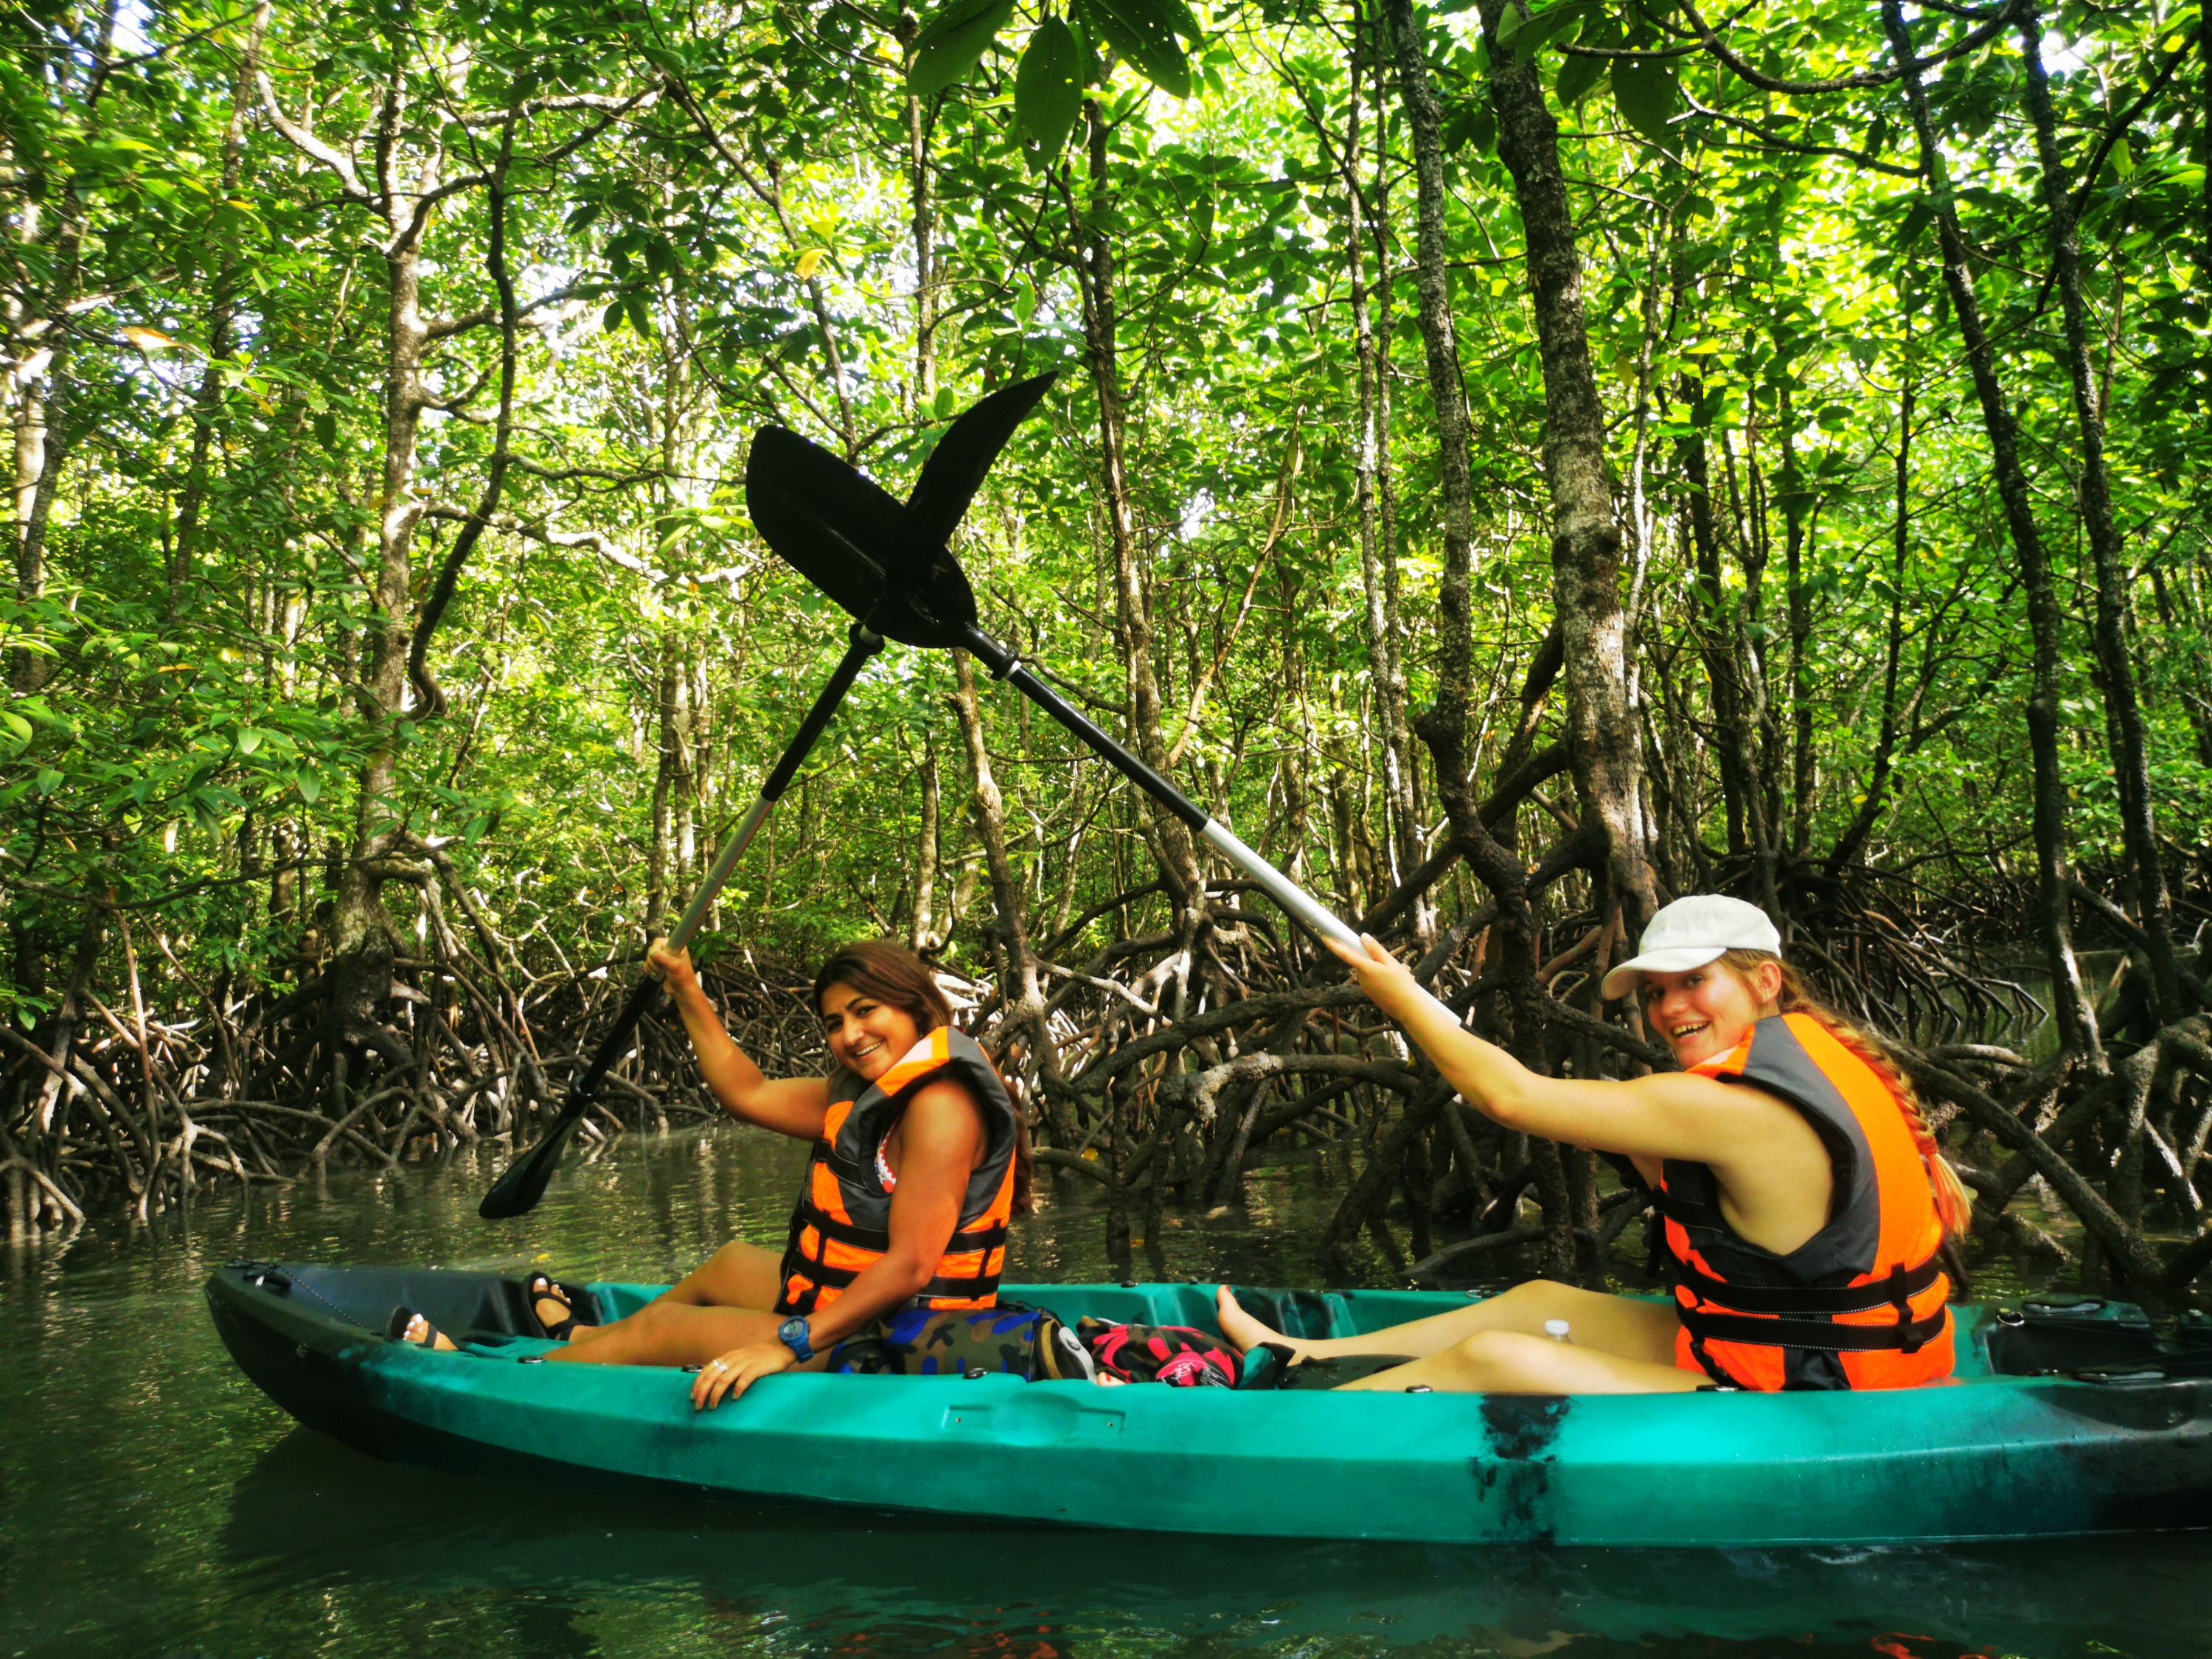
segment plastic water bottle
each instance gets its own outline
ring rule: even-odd
[[[1544,1326],[1545,1334],[1553,1340],[1564,1344],[1570,1342],[1570,1322],[1564,1319],[1553,1318],[1546,1321]]]

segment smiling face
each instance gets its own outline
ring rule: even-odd
[[[918,1042],[922,1033],[914,1016],[904,1010],[841,982],[829,986],[821,994],[820,1005],[825,1038],[831,1058],[866,1082],[873,1082],[889,1070]]]
[[[1668,1043],[1680,1066],[1686,1069],[1732,1050],[1757,1021],[1778,1012],[1782,975],[1778,963],[1762,962],[1746,976],[1718,961],[1682,972],[1645,972],[1640,988],[1646,1024]]]

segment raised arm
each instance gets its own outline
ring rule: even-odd
[[[1354,970],[1365,994],[1406,1030],[1467,1103],[1507,1128],[1649,1161],[1668,1158],[1707,1163],[1721,1172],[1780,1154],[1813,1160],[1816,1174],[1825,1170],[1826,1156],[1816,1134],[1796,1111],[1761,1091],[1724,1084],[1698,1074],[1663,1073],[1631,1080],[1553,1079],[1532,1072],[1510,1054],[1463,1028],[1459,1020],[1376,940],[1363,935],[1361,953],[1330,945]]]
[[[648,952],[648,963],[661,973],[690,1036],[702,1074],[719,1103],[733,1117],[796,1139],[811,1140],[820,1136],[829,1104],[827,1079],[819,1078],[768,1079],[731,1038],[696,975],[686,951],[671,951],[664,939],[655,940]]]

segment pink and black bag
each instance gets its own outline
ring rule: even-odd
[[[1223,1339],[1194,1328],[1114,1323],[1086,1316],[1078,1322],[1077,1334],[1101,1375],[1115,1376],[1126,1382],[1159,1382],[1178,1387],[1237,1387],[1243,1370],[1242,1358]]]

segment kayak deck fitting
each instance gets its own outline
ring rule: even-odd
[[[2018,1310],[1958,1306],[1958,1376],[1949,1383],[1894,1391],[1545,1396],[1231,1390],[980,1378],[781,1374],[712,1413],[693,1411],[688,1375],[672,1367],[544,1365],[520,1279],[440,1270],[234,1263],[205,1287],[220,1336],[246,1376],[300,1422],[384,1460],[476,1474],[659,1486],[703,1496],[1176,1532],[1425,1541],[1737,1547],[2029,1537],[2212,1526],[2212,1320],[2160,1329],[2124,1303],[2026,1304]],[[1240,1291],[1255,1314],[1296,1336],[1353,1335],[1466,1304],[1463,1293],[1410,1291]],[[1006,1285],[1002,1295],[1060,1316],[1213,1328],[1210,1286]],[[437,1354],[380,1336],[389,1310],[404,1302],[469,1347]],[[587,1287],[608,1320],[636,1310],[663,1287],[606,1283]]]

